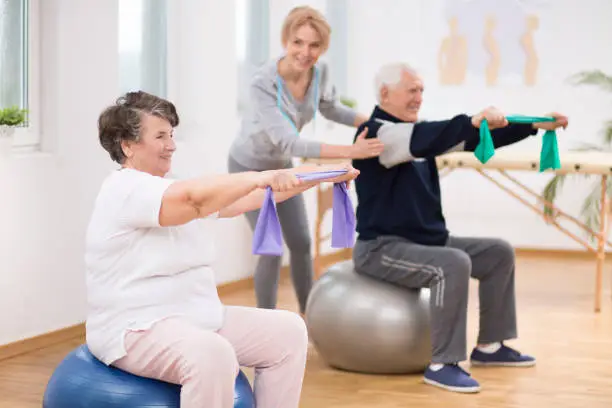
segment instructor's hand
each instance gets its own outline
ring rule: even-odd
[[[357,137],[354,144],[350,147],[350,158],[355,159],[364,159],[376,157],[380,155],[383,151],[384,147],[383,143],[377,138],[365,139],[368,132],[368,128],[364,128],[364,129]]]
[[[508,122],[504,114],[500,110],[496,108],[491,106],[482,111],[476,115],[472,117],[472,126],[479,128],[481,123],[483,119],[486,119],[490,130],[507,126]]]

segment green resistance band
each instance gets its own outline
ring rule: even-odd
[[[558,169],[561,167],[557,142],[556,131],[552,130],[546,130],[543,139],[540,155],[540,172],[549,169]],[[480,125],[480,141],[474,152],[479,161],[485,163],[495,154],[495,150],[488,123],[485,118]],[[530,124],[538,122],[552,122],[556,120],[551,117],[543,117],[515,115],[506,117],[509,123],[513,123]]]

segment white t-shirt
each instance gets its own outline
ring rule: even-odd
[[[209,228],[218,214],[205,219],[195,220],[179,226],[163,227],[159,226],[159,213],[164,192],[174,181],[131,169],[123,169],[114,172],[104,181],[97,197],[87,232],[85,258],[87,273],[88,313],[86,325],[87,344],[94,355],[108,365],[125,355],[124,338],[126,330],[146,329],[158,320],[171,316],[182,315],[204,329],[216,330],[221,327],[223,320],[223,306],[219,299],[211,266],[215,254],[214,239]]]

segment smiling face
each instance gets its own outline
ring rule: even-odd
[[[305,72],[312,68],[324,51],[324,42],[320,33],[314,27],[309,24],[304,24],[289,34],[287,41],[284,44],[286,52],[286,57],[288,64],[292,71],[299,73]]]
[[[386,85],[382,87],[380,97],[380,107],[387,112],[405,122],[416,122],[418,119],[418,115],[423,99],[424,86],[422,80],[418,75],[407,71],[403,71],[400,80],[397,84],[389,86]]]
[[[101,146],[106,150],[112,160],[124,167],[132,168],[158,176],[163,176],[170,170],[172,156],[176,148],[173,138],[173,131],[179,125],[180,121],[175,105],[170,101],[142,91],[133,91],[120,96],[114,103],[103,110],[98,119],[98,135]]]
[[[173,129],[168,120],[150,114],[142,113],[141,119],[139,139],[136,141],[123,141],[121,146],[126,157],[124,166],[149,173],[153,175],[162,177],[170,171],[173,154],[177,148],[173,138]]]
[[[331,29],[322,13],[312,7],[306,6],[300,6],[291,10],[285,19],[281,32],[281,41],[285,51],[285,55],[284,59],[288,68],[295,74],[303,74],[313,67],[321,55],[327,51],[329,44]]]

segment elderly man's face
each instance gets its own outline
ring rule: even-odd
[[[416,122],[418,119],[418,113],[421,106],[424,89],[422,80],[415,74],[404,72],[399,83],[391,87],[384,87],[381,93],[381,108],[393,115],[406,122]]]

